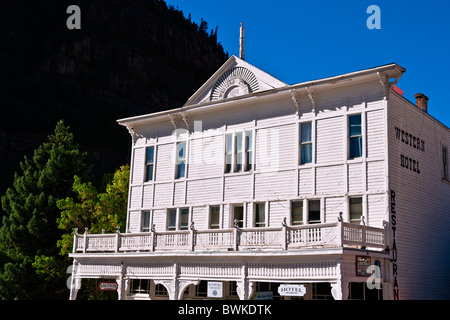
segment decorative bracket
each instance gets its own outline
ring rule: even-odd
[[[313,111],[317,110],[316,109],[317,104],[315,94],[312,89],[308,88],[310,87],[305,87],[306,90],[313,106]]]
[[[389,96],[390,92],[393,87],[398,81],[402,76],[403,74],[401,73],[394,77],[394,81],[390,82],[388,76],[382,73],[378,72],[377,73],[380,83],[384,91],[385,99],[387,100]]]
[[[301,115],[300,114],[300,101],[298,96],[295,92],[294,90],[290,90],[289,92],[293,101],[297,111],[296,112],[297,116]]]

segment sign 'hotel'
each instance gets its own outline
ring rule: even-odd
[[[83,278],[103,278],[118,282],[118,299],[207,299],[208,282],[222,282],[221,299],[248,299],[264,292],[273,292],[270,297],[284,299],[450,299],[448,258],[450,254],[450,187],[448,165],[449,129],[427,113],[427,96],[416,94],[416,105],[406,100],[395,85],[406,69],[394,63],[333,77],[290,85],[285,84],[240,58],[232,56],[181,108],[119,120],[132,136],[131,169],[127,225],[114,234],[75,233],[72,257],[74,261],[71,299],[75,299]],[[277,288],[288,285],[305,287],[303,296],[279,295]],[[369,277],[380,286],[368,286]]]

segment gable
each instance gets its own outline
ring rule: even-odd
[[[288,85],[281,81],[241,59],[233,55],[209,79],[188,99],[185,106],[198,104],[206,102],[222,100],[240,96],[244,96],[258,92],[286,86]]]

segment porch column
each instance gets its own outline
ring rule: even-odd
[[[74,276],[71,280],[71,283],[69,300],[76,300],[78,291],[81,287],[81,278],[75,277]]]
[[[249,300],[254,290],[254,282],[249,281],[245,280],[240,280],[242,281],[237,281],[237,293],[239,297],[240,300]]]

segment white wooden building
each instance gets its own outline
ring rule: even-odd
[[[254,299],[271,292],[274,299],[403,299],[450,298],[449,248],[450,220],[450,187],[448,165],[449,129],[427,113],[425,95],[417,95],[419,107],[405,99],[395,86],[405,69],[395,63],[323,79],[288,85],[234,55],[180,108],[119,120],[120,125],[126,126],[132,137],[131,169],[127,223],[116,234],[75,234],[72,257],[74,261],[71,299],[75,299],[83,278],[113,279],[118,283],[118,299],[207,299],[208,283],[217,282],[222,285],[222,299]],[[302,297],[279,295],[278,288],[285,284],[303,285],[306,291]],[[369,265],[376,266],[374,275],[366,272]],[[380,282],[380,289],[370,285]]]

